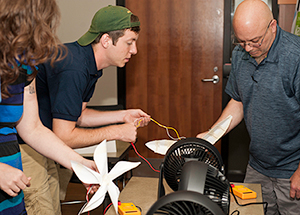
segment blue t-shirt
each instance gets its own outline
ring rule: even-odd
[[[14,83],[9,86],[8,90],[11,95],[12,96],[6,99],[2,99],[0,103],[0,162],[7,164],[15,168],[22,170],[22,166],[21,155],[17,138],[16,122],[20,119],[23,113],[23,101],[24,87],[31,83],[26,81],[26,73],[22,69],[18,78]],[[6,215],[17,214],[27,214],[25,208],[23,191],[19,192],[19,194],[15,197],[10,196],[0,189],[0,214]],[[27,74],[31,74],[31,69],[26,69],[26,66],[22,66],[22,68],[27,70]]]
[[[44,125],[51,129],[52,129],[52,119],[55,118],[72,121],[77,121],[81,114],[83,102],[88,102],[93,94],[97,80],[102,76],[102,70],[97,71],[97,69],[93,50],[91,45],[85,46],[81,46],[76,42],[65,44],[68,50],[67,57],[62,60],[55,63],[53,68],[49,62],[39,65],[39,70],[36,81],[40,117]]]
[[[290,178],[299,165],[300,157],[300,57],[300,37],[284,31],[278,25],[276,37],[268,53],[268,56],[259,64],[240,46],[235,47],[232,54],[232,70],[225,90],[234,100],[243,102],[244,117],[251,140],[249,149],[250,153],[249,163],[252,167],[266,176],[278,178]]]

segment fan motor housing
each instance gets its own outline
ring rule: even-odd
[[[204,192],[204,188],[206,179],[207,171],[208,166],[204,163],[199,161],[189,161],[183,165],[182,170],[179,186],[178,190],[185,190],[194,191],[203,194]]]

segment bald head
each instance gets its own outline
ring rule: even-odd
[[[236,34],[238,34],[240,30],[241,31],[245,33],[253,33],[253,31],[256,31],[266,27],[270,21],[271,20],[273,19],[273,15],[267,4],[264,1],[260,0],[245,0],[239,4],[235,12],[233,20],[233,27]]]

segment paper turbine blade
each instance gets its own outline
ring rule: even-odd
[[[96,148],[94,152],[94,153],[93,157],[98,169],[100,175],[104,175],[108,173],[107,155],[107,146],[106,148],[107,141],[105,140],[103,140]]]
[[[210,130],[202,139],[206,140],[212,144],[215,144],[224,134],[228,128],[231,122],[232,118],[232,117],[230,114],[228,117],[219,123]]]
[[[165,155],[167,151],[176,141],[172,140],[168,140],[165,139],[161,140],[156,140],[148,142],[145,144],[147,147],[156,153],[163,155]]]
[[[82,164],[75,161],[71,161],[71,165],[73,170],[79,179],[83,182],[87,184],[98,184],[99,182],[99,177],[100,177],[99,173],[98,173],[91,169],[83,165]]]
[[[135,162],[123,161],[119,161],[119,162],[115,164],[115,165],[111,170],[108,175],[111,180],[113,180],[119,176],[132,169],[137,167],[137,166],[141,164],[141,162]]]
[[[104,200],[107,190],[107,185],[103,185],[101,186],[100,186],[96,193],[93,196],[89,202],[83,208],[81,213],[84,213],[92,210],[96,208],[100,205],[101,205]]]
[[[118,214],[118,199],[120,192],[118,187],[112,182],[111,182],[108,188],[108,192],[111,200],[113,204],[116,214]]]

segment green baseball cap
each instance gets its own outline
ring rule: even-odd
[[[140,26],[140,22],[139,21],[135,22],[131,22],[131,18],[132,12],[126,8],[121,6],[115,6],[109,5],[109,6],[102,8],[99,10],[97,12],[94,16],[90,27],[88,31],[80,38],[79,38],[77,42],[82,46],[86,46],[93,42],[98,36],[100,33],[104,33],[112,31],[125,29],[133,27]]]

